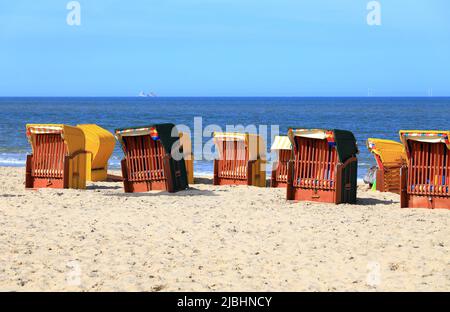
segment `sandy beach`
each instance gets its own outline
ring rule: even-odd
[[[399,209],[399,195],[368,191],[365,185],[358,186],[358,205],[337,205],[285,201],[285,190],[242,186],[213,187],[211,179],[200,177],[190,190],[173,194],[154,192],[124,195],[121,183],[90,183],[87,190],[58,190],[52,189],[24,190],[24,169],[0,167],[0,291],[215,291],[450,291],[450,210]]]

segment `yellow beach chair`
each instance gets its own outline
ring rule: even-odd
[[[85,150],[89,153],[86,166],[86,177],[87,181],[106,181],[107,177],[108,161],[113,152],[115,144],[115,139],[114,135],[105,129],[93,124],[83,124],[76,126],[81,129],[85,137]]]
[[[264,140],[259,135],[246,133],[232,133],[214,132],[213,139],[219,153],[219,159],[214,159],[214,174],[213,185],[250,185],[262,187],[266,187],[266,174],[265,170],[266,158],[266,149]]]
[[[61,124],[26,124],[26,134],[32,148],[32,155],[27,155],[26,168],[26,179],[25,184],[26,188],[65,188],[84,189],[86,186],[86,168],[88,153],[85,149],[85,136],[83,132],[80,128]]]
[[[407,155],[407,165],[401,169],[401,193],[400,199],[402,208],[441,208],[450,209],[450,131],[401,130],[399,134]]]
[[[366,141],[368,150],[374,155],[377,164],[376,183],[377,190],[381,192],[391,192],[400,194],[400,168],[406,164],[406,153],[402,143],[391,140],[378,139],[374,138],[370,138]]]

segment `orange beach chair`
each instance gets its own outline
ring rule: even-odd
[[[401,195],[400,199],[402,208],[441,208],[450,209],[450,144],[449,139],[450,135],[450,131],[442,131],[400,130],[400,138],[405,148],[407,155],[407,165],[401,168]]]
[[[169,192],[175,192],[188,188],[188,181],[183,152],[179,139],[179,134],[174,124],[157,124],[141,127],[116,129],[115,134],[117,139],[121,144],[125,156],[121,163],[124,187],[125,192],[144,192],[152,190],[166,190]],[[178,152],[177,158],[172,155],[173,152]]]
[[[88,158],[88,153],[85,149],[85,137],[81,128],[60,124],[27,124],[26,129],[27,137],[32,147],[32,154],[27,156],[26,167],[26,179],[25,184],[26,188],[65,188],[84,189],[86,186],[86,166]]]
[[[357,181],[357,156],[358,150],[354,136],[350,131],[338,130],[312,129],[302,129],[290,128],[288,132],[293,148],[293,160],[289,161],[287,188],[287,200],[301,200],[325,202],[329,202],[337,204],[342,203],[356,203]]]
[[[250,185],[262,187],[266,187],[266,174],[265,169],[266,153],[265,142],[259,135],[246,133],[231,133],[215,132],[213,135],[214,142],[218,150],[219,158],[214,160],[214,174],[213,185]]]
[[[271,187],[286,187],[287,181],[288,164],[291,158],[292,154],[292,144],[287,136],[275,136],[274,141],[271,147],[271,151],[277,151],[277,159],[273,162],[272,166],[271,183]]]
[[[402,144],[396,141],[372,138],[370,138],[366,141],[368,150],[374,155],[377,164],[376,179],[376,189],[381,192],[391,192],[400,194],[400,168],[406,164],[406,153]]]

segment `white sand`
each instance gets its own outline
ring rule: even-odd
[[[124,194],[121,183],[91,183],[88,190],[56,190],[44,189],[33,191],[23,189],[24,170],[16,168],[0,168],[0,290],[7,291],[13,290],[160,291],[222,290],[227,291],[307,291],[427,290],[450,291],[450,210],[399,209],[399,195],[367,191],[365,185],[358,189],[358,205],[338,205],[286,202],[284,189],[245,187],[213,187],[210,180],[204,179],[190,190],[173,194],[155,192],[136,194]]]

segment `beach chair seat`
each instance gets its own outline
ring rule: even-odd
[[[85,136],[80,128],[59,124],[26,124],[26,134],[32,148],[32,154],[27,155],[26,166],[26,175],[25,184],[26,188],[65,188],[84,189],[86,186],[86,166],[88,154],[85,150]]]
[[[400,194],[400,168],[406,164],[406,153],[403,145],[399,142],[388,140],[372,138],[369,138],[366,143],[369,151],[374,155],[377,164],[376,181],[376,189],[381,192],[390,192]]]
[[[337,204],[342,203],[356,203],[357,179],[357,160],[356,156],[358,152],[355,137],[350,131],[338,130],[312,129],[290,128],[288,132],[288,136],[292,144],[293,152],[293,159],[289,161],[288,166],[287,195],[287,200],[309,201],[328,202]]]
[[[108,177],[107,171],[108,169],[108,161],[114,151],[115,143],[114,135],[108,131],[94,124],[82,124],[76,126],[83,131],[85,138],[85,149],[88,153],[86,169],[87,170],[86,177],[87,181],[106,181]]]
[[[265,165],[266,157],[265,145],[264,141],[259,135],[244,133],[232,133],[214,132],[213,139],[218,152],[218,159],[214,159],[214,174],[213,185],[250,185],[264,187],[266,183]]]
[[[286,187],[287,183],[288,169],[288,164],[291,158],[292,154],[292,144],[287,136],[275,136],[274,141],[271,147],[271,151],[275,151],[277,154],[277,159],[272,163],[271,187]]]
[[[122,173],[125,192],[144,192],[152,190],[166,190],[169,192],[175,192],[188,188],[188,181],[183,152],[179,138],[179,134],[174,124],[157,124],[141,127],[116,129],[115,134],[122,147],[125,156],[121,163]],[[177,155],[173,155],[172,152],[177,152]]]
[[[406,165],[401,168],[401,193],[400,199],[402,208],[439,208],[450,209],[450,144],[449,139],[450,135],[450,131],[432,131],[410,130],[400,130],[400,138],[406,151],[407,159]]]

